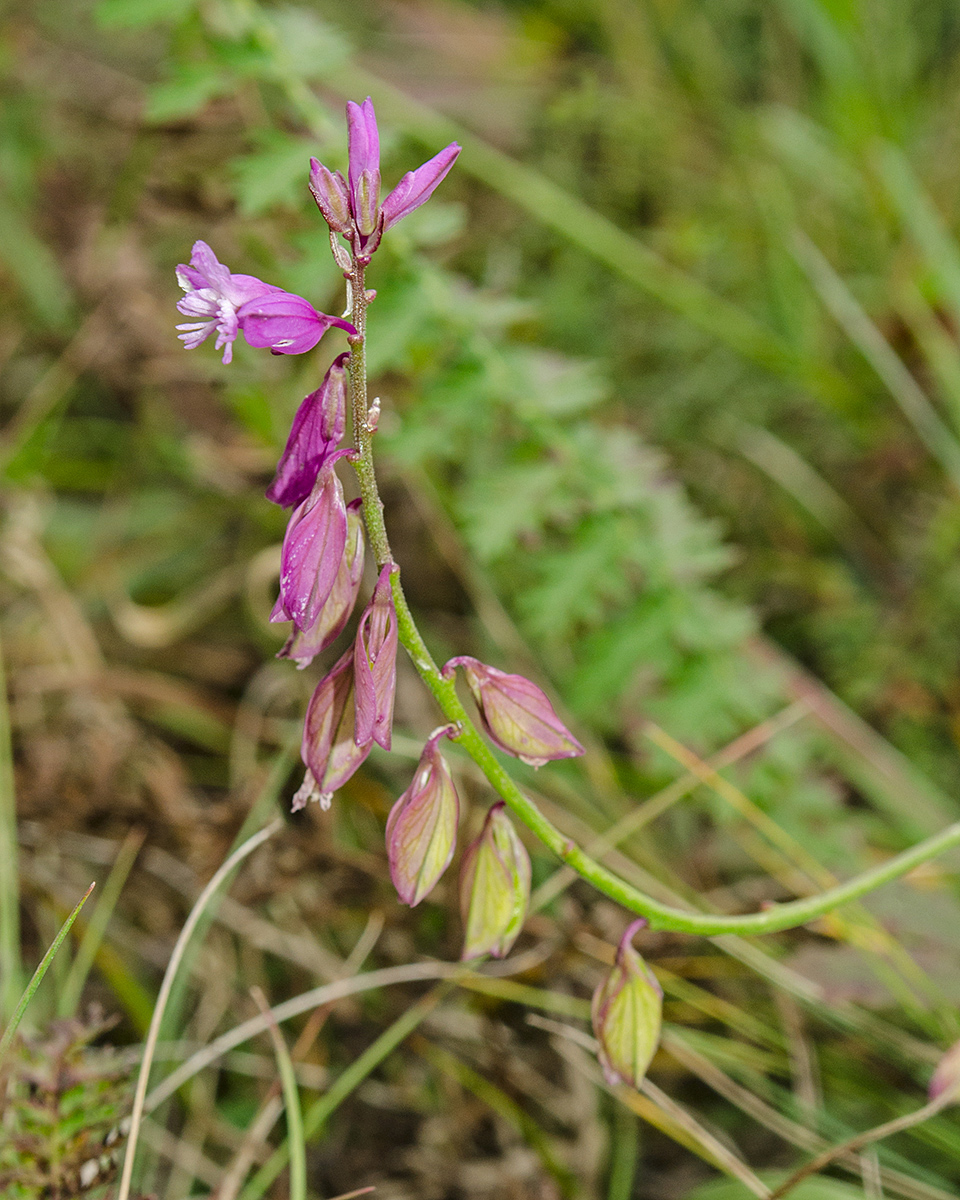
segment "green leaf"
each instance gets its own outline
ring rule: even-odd
[[[190,63],[179,65],[174,77],[152,88],[148,96],[144,114],[148,121],[161,122],[186,117],[197,113],[215,96],[229,93],[233,88],[233,83],[208,63]]]
[[[121,27],[140,28],[163,22],[179,23],[195,8],[196,0],[100,0],[95,11],[96,21],[105,28]]]
[[[234,160],[233,168],[236,197],[242,212],[249,216],[256,216],[278,204],[297,205],[306,197],[310,155],[316,149],[309,140],[272,133],[262,149]]]

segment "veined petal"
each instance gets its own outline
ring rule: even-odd
[[[382,569],[373,595],[359,622],[355,643],[356,735],[359,745],[372,739],[385,749],[390,750],[396,678],[396,658],[398,642],[397,619],[389,577],[397,568],[395,563],[386,563]]]
[[[449,171],[459,154],[461,147],[456,143],[452,143],[423,165],[403,176],[397,185],[383,202],[381,210],[385,229],[395,224],[429,199],[433,192]]]
[[[278,465],[276,476],[266,493],[268,499],[283,507],[296,506],[308,495],[324,462],[337,448],[344,434],[346,415],[346,364],[350,356],[348,352],[339,356],[328,370],[319,388],[304,399],[295,415],[287,443]]]

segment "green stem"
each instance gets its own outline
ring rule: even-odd
[[[819,894],[786,903],[772,904],[759,913],[736,915],[694,913],[659,902],[618,877],[556,828],[514,782],[478,731],[458,697],[454,678],[445,679],[431,656],[405,600],[399,570],[391,574],[391,585],[396,609],[399,638],[446,719],[460,729],[454,739],[465,749],[512,812],[561,860],[602,893],[637,915],[647,917],[652,928],[709,936],[728,934],[768,934],[802,925],[897,878],[949,848],[960,845],[960,821],[876,867]],[[351,339],[350,379],[356,454],[353,463],[358,477],[369,540],[379,568],[393,559],[384,523],[373,458],[373,428],[369,419],[365,362],[366,315],[367,303],[363,265],[355,263],[350,278],[352,293],[352,320],[359,333]]]

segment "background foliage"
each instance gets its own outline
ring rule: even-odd
[[[304,182],[308,155],[344,166],[342,101],[372,93],[382,123],[387,181],[456,136],[465,150],[436,200],[391,232],[372,271],[371,369],[385,408],[379,447],[389,482],[388,519],[408,590],[437,654],[470,652],[551,684],[591,746],[587,759],[523,778],[572,836],[586,839],[625,818],[637,828],[609,861],[657,894],[733,910],[820,888],[957,815],[960,255],[956,243],[960,17],[942,0],[564,0],[260,3],[250,0],[110,0],[63,7],[37,0],[4,8],[0,154],[0,302],[3,638],[11,689],[27,958],[36,958],[92,872],[111,875],[84,964],[82,945],[34,1016],[75,1017],[92,998],[124,1017],[111,1039],[136,1043],[185,909],[252,807],[285,801],[300,780],[273,762],[290,747],[311,682],[271,658],[283,636],[268,623],[284,517],[262,499],[292,414],[328,354],[275,361],[241,347],[228,370],[208,348],[186,355],[173,336],[174,268],[200,236],[227,262],[338,310],[341,284]],[[379,1196],[729,1197],[713,1151],[650,1095],[609,1097],[575,1041],[525,1021],[524,1000],[575,1024],[625,921],[609,904],[556,878],[520,949],[541,950],[518,991],[446,992],[395,1054],[388,1040],[311,1149],[310,1184],[322,1196],[375,1182]],[[651,935],[645,948],[665,983],[672,1033],[651,1077],[759,1172],[917,1105],[931,1065],[958,1033],[956,875],[946,862],[810,929],[753,944]],[[400,684],[401,756],[374,757],[326,817],[309,812],[251,862],[211,931],[169,1034],[171,1060],[249,1015],[252,983],[276,1001],[347,972],[460,953],[452,882],[419,910],[399,911],[386,879],[381,825],[435,719],[411,672]],[[238,1161],[266,1159],[250,1130],[274,1073],[267,1043],[186,1085],[153,1125],[143,1187],[168,1197],[210,1193]],[[850,1165],[856,1185],[821,1178],[796,1198],[955,1195],[960,1178],[956,1119],[948,1112]],[[303,1091],[324,1090],[407,1011],[418,991],[401,987],[338,1006],[298,1029]],[[91,1066],[104,1129],[123,1107]],[[24,1049],[14,1091],[41,1047],[84,1037],[74,1028]],[[460,763],[464,792],[480,813],[484,789]],[[11,979],[9,878],[5,895],[5,989]],[[657,792],[693,768],[685,794]],[[699,761],[723,752],[721,779]],[[14,1110],[33,1138],[37,1112]],[[555,865],[534,857],[541,884]]]

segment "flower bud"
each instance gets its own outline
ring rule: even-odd
[[[529,857],[500,801],[491,807],[480,835],[464,852],[460,880],[460,901],[465,930],[464,946],[461,959],[467,961],[488,954],[501,959],[508,954],[521,931],[530,896],[531,868]]]
[[[960,1042],[956,1042],[941,1058],[930,1080],[928,1092],[930,1100],[935,1100],[947,1093],[952,1094],[960,1103]]]
[[[344,435],[346,396],[346,364],[350,356],[348,351],[337,358],[327,372],[319,389],[307,396],[296,413],[284,451],[279,462],[275,478],[266,493],[268,499],[282,507],[297,506],[309,495],[320,469],[326,460],[337,448]]]
[[[638,1089],[658,1044],[661,1026],[663,992],[652,972],[631,944],[633,936],[648,923],[642,917],[630,924],[619,944],[614,965],[609,975],[597,988],[592,999],[591,1012],[594,1031],[599,1044],[598,1056],[606,1081],[612,1085],[623,1082]]]
[[[449,661],[442,670],[443,678],[451,678],[456,667],[462,667],[488,735],[499,748],[532,766],[539,767],[552,760],[576,756],[584,753],[584,748],[560,721],[549,700],[540,688],[520,675],[506,673],[468,656],[460,656]]]
[[[342,632],[354,608],[363,575],[365,539],[363,522],[360,513],[362,501],[358,498],[347,505],[347,533],[345,549],[332,589],[314,625],[304,632],[295,628],[277,657],[291,659],[300,670],[304,669],[316,655],[332,644]]]
[[[397,569],[395,563],[386,563],[382,569],[373,595],[359,622],[355,645],[356,737],[359,745],[372,740],[386,750],[390,749],[394,700],[396,684],[396,657],[398,641],[397,619],[390,582],[391,573]]]
[[[292,810],[296,811],[310,800],[319,800],[322,808],[329,808],[333,793],[353,775],[369,754],[373,742],[358,747],[354,734],[354,704],[353,649],[346,652],[317,686],[308,705],[301,748],[301,757],[308,768],[303,785],[294,798]]]
[[[315,158],[310,158],[311,169],[309,187],[322,214],[331,230],[341,234],[350,234],[352,227],[349,191],[345,180],[339,171],[332,172]]]
[[[362,237],[367,237],[376,231],[379,222],[380,156],[378,130],[372,102],[368,96],[361,106],[351,101],[347,105],[348,139],[348,153],[349,163],[348,176],[353,215],[358,230]]]
[[[459,816],[459,799],[449,769],[438,748],[440,739],[450,734],[456,727],[447,725],[435,731],[425,745],[413,781],[391,809],[386,826],[386,842],[391,878],[401,901],[413,907],[429,894],[450,863],[454,852]]]

